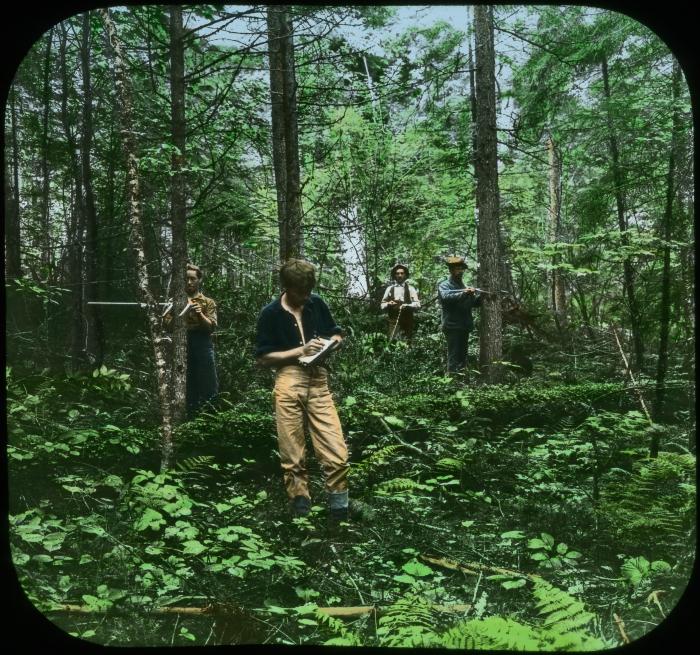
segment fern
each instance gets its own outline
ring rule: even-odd
[[[537,630],[526,624],[518,622],[512,619],[498,616],[494,616],[483,619],[473,619],[457,624],[441,635],[436,645],[447,648],[490,650],[538,650],[541,643]]]
[[[434,488],[430,485],[423,484],[409,478],[399,477],[384,482],[377,486],[377,493],[387,495],[409,493],[416,491],[430,491]]]
[[[323,645],[333,645],[356,646],[362,645],[360,638],[357,634],[349,630],[341,620],[327,614],[317,609],[315,613],[318,623],[324,625],[333,631],[337,636],[326,641]]]
[[[393,456],[402,446],[399,444],[391,444],[378,449],[360,462],[354,464],[350,469],[349,475],[357,481],[361,478],[366,479],[372,474],[381,466],[393,461]]]
[[[189,473],[194,472],[211,465],[215,459],[214,456],[208,455],[203,455],[199,456],[195,456],[188,458],[177,464],[176,469],[178,472]]]
[[[438,636],[434,630],[435,619],[433,610],[427,601],[416,595],[409,593],[387,608],[385,615],[380,618],[377,634],[381,646],[422,647],[431,645]]]
[[[489,650],[545,650],[549,651],[570,650],[591,650],[605,648],[606,644],[584,628],[594,618],[593,614],[585,610],[583,603],[564,591],[553,586],[545,581],[537,581],[533,591],[538,613],[542,620],[537,626],[506,617],[494,616],[483,619],[473,619],[461,622],[432,641],[434,645],[450,648]]]
[[[649,534],[654,534],[654,542],[659,548],[665,550],[677,546],[694,523],[695,511],[695,460],[692,455],[672,453],[661,453],[658,458],[635,463],[634,473],[624,478],[609,482],[603,492],[599,509],[601,519],[606,522],[618,541],[629,550],[635,550],[648,543]]]
[[[544,617],[540,634],[543,644],[553,650],[590,650],[604,647],[601,641],[584,629],[594,618],[594,614],[586,610],[582,602],[566,592],[543,580],[539,580],[535,584],[533,591],[539,616]]]

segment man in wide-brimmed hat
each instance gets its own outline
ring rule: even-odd
[[[414,313],[421,307],[416,289],[406,281],[409,276],[409,269],[405,264],[397,263],[392,267],[391,272],[392,283],[386,289],[381,302],[381,309],[387,312],[387,330],[390,338],[397,337],[402,333],[409,342],[412,338],[414,329]]]
[[[475,288],[464,284],[462,278],[466,265],[464,258],[457,256],[448,256],[445,261],[449,269],[450,277],[438,283],[438,295],[442,310],[442,329],[447,341],[447,373],[455,373],[461,371],[467,367],[468,338],[473,326],[472,308],[481,306],[482,298]]]

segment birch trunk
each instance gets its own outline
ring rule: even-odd
[[[127,165],[127,203],[129,215],[130,237],[131,246],[135,255],[140,301],[145,303],[150,337],[154,353],[159,399],[162,421],[162,431],[161,470],[167,470],[170,466],[173,454],[173,427],[168,374],[166,340],[163,331],[160,308],[150,286],[145,248],[145,243],[140,201],[137,150],[133,127],[133,111],[130,86],[122,46],[108,9],[98,9],[105,25],[113,55],[115,74],[116,93],[121,116],[121,132],[123,147]]]
[[[561,225],[560,162],[552,136],[548,135],[547,144],[549,167],[549,191],[550,203],[549,207],[550,229],[550,243],[557,244],[561,239]],[[558,268],[561,258],[561,254],[555,253],[552,260],[551,291],[552,310],[558,330],[560,334],[567,328],[567,308],[566,295],[563,277],[561,272]]]

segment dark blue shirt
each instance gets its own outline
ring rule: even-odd
[[[464,330],[471,331],[473,327],[472,307],[481,306],[482,296],[466,294],[460,291],[465,288],[464,282],[458,282],[451,277],[440,282],[438,286],[438,294],[442,308],[442,330]]]
[[[303,345],[302,338],[294,316],[282,307],[281,300],[277,298],[262,309],[257,322],[257,334],[255,356],[256,358],[271,352],[287,351]],[[307,341],[317,337],[329,338],[333,335],[343,333],[342,328],[336,324],[326,303],[317,294],[312,294],[302,309],[302,317],[303,333]]]

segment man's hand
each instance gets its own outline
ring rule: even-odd
[[[314,354],[318,352],[322,349],[324,344],[322,340],[318,338],[314,338],[306,343],[301,350],[301,356],[306,356]]]
[[[469,295],[474,295],[475,291],[475,288],[473,287],[466,287],[463,291],[463,293],[465,293]]]

